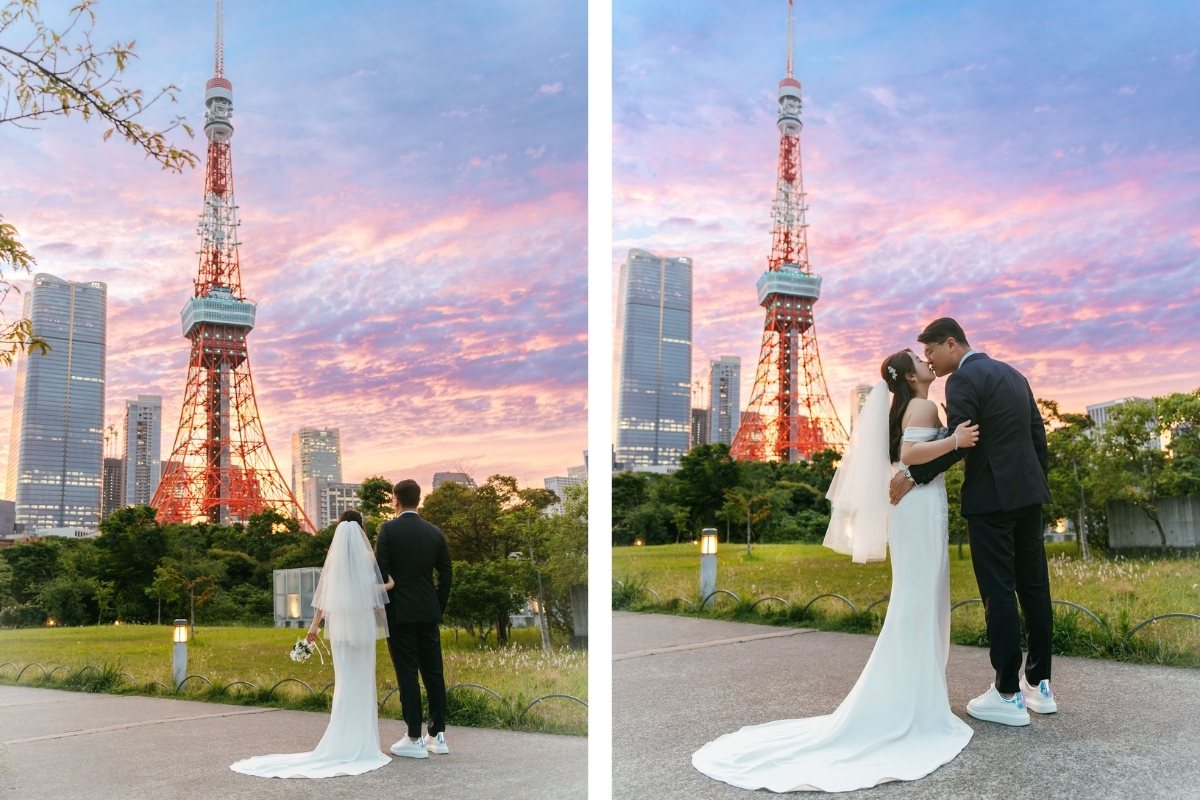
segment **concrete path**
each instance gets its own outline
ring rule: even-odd
[[[764,798],[707,778],[691,767],[690,755],[704,743],[744,725],[831,713],[854,685],[874,646],[876,637],[789,629],[661,615],[613,612],[613,798]],[[947,675],[952,710],[975,729],[975,737],[957,758],[921,781],[887,784],[842,796],[887,800],[895,798],[1027,800],[1121,798],[1200,798],[1200,670],[1127,664],[1079,658],[1055,658],[1054,684],[1061,711],[1057,715],[1034,716],[1031,726],[1015,728],[977,721],[966,714],[966,703],[986,688],[993,675],[985,649],[952,645]]]
[[[251,755],[310,751],[321,738],[328,721],[328,714],[212,704],[179,700],[80,693],[0,685],[0,797],[11,798],[282,798],[437,798],[582,800],[587,797],[587,738],[456,727],[446,731],[452,754],[419,761],[394,757],[391,764],[366,775],[315,780],[276,780],[247,777],[230,771],[229,764]],[[378,722],[384,749],[405,734],[401,721],[382,719]]]

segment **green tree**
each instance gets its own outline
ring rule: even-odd
[[[0,609],[11,605],[15,605],[15,599],[11,593],[13,586],[13,572],[11,567],[5,559],[0,559]]]
[[[97,590],[97,584],[95,580],[80,575],[72,569],[63,569],[50,580],[40,585],[36,599],[38,604],[43,608],[56,625],[69,626],[86,625],[99,614],[94,598]]]
[[[112,609],[115,590],[113,581],[94,581],[94,588],[92,599],[97,608],[97,620],[96,624],[100,625]]]
[[[36,541],[14,545],[2,550],[0,554],[12,569],[11,591],[18,603],[26,603],[36,599],[41,586],[54,578],[58,570],[60,550],[60,543],[56,541]]]
[[[138,118],[162,97],[176,103],[177,86],[167,85],[151,98],[142,89],[125,87],[119,78],[135,55],[133,41],[98,49],[91,42],[97,0],[80,0],[70,9],[65,27],[56,31],[43,21],[37,0],[11,0],[0,7],[0,92],[6,97],[0,109],[0,122],[28,129],[50,117],[78,115],[86,122],[95,119],[107,125],[103,138],[117,134],[169,170],[179,172],[198,163],[198,156],[167,141],[167,134],[179,127],[190,137],[193,131],[177,116],[162,131],[144,126]],[[0,295],[12,287],[6,277],[12,272],[30,272],[35,260],[18,240],[16,227],[0,221]],[[6,323],[0,316],[0,363],[10,365],[18,353],[47,352],[46,342],[33,337],[29,319]]]
[[[1168,454],[1154,445],[1153,440],[1163,432],[1157,406],[1154,401],[1129,400],[1109,410],[1107,421],[1100,439],[1095,482],[1099,502],[1120,501],[1141,509],[1158,530],[1161,549],[1166,551],[1166,536],[1159,516],[1158,505],[1168,467]]]
[[[359,510],[363,515],[364,519],[369,517],[379,519],[389,517],[393,511],[393,483],[388,479],[382,476],[372,476],[362,482],[357,492],[360,503]]]
[[[200,559],[185,561],[168,558],[156,570],[156,584],[163,589],[173,588],[177,596],[187,597],[191,635],[194,640],[195,634],[195,609],[213,599],[222,573],[220,562]]]
[[[751,555],[753,538],[752,531],[753,525],[764,521],[770,517],[773,510],[772,495],[770,491],[756,491],[746,487],[737,487],[726,491],[726,501],[738,509],[740,513],[740,519],[745,519],[746,541],[747,556]]]
[[[446,612],[447,616],[470,633],[478,636],[481,644],[485,644],[488,636],[495,628],[497,620],[519,611],[525,600],[525,583],[516,566],[508,559],[485,562],[455,562],[453,566],[454,581]]]
[[[448,482],[426,496],[422,508],[423,517],[443,530],[453,557],[474,563],[505,558],[511,553],[523,551],[528,536],[525,523],[538,517],[543,510],[559,500],[552,491],[534,488],[519,489],[515,477],[493,475],[481,486],[474,488]]]
[[[630,529],[628,518],[632,513],[646,502],[649,494],[649,481],[644,473],[623,472],[612,476],[612,510],[613,544],[632,544],[635,538]]]
[[[729,444],[718,443],[701,445],[693,448],[682,456],[679,469],[673,475],[679,486],[678,503],[688,510],[688,531],[715,525],[724,503],[725,492],[738,485],[740,476],[737,463],[730,457]]]
[[[573,635],[574,625],[570,605],[570,586],[587,583],[588,567],[588,487],[586,481],[582,485],[564,487],[563,512],[540,519],[541,529],[536,541],[536,562],[543,575],[543,595],[549,620]],[[532,597],[535,587],[532,583],[526,590]]]
[[[172,549],[168,534],[156,521],[156,509],[146,506],[121,508],[115,511],[100,524],[101,535],[94,540],[98,555],[97,577],[113,587],[112,608],[120,621],[147,622],[153,618],[154,610],[148,602],[146,588],[153,582],[158,564]]]
[[[1038,399],[1048,429],[1047,440],[1049,467],[1048,478],[1054,503],[1051,512],[1055,518],[1076,517],[1077,539],[1084,561],[1091,561],[1087,524],[1089,504],[1088,497],[1093,481],[1093,473],[1097,455],[1097,448],[1092,419],[1087,415],[1061,412],[1056,401]]]

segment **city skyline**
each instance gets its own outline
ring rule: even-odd
[[[584,10],[545,3],[516,14],[488,7],[396,9],[379,3],[297,13],[283,6],[226,8],[226,68],[238,91],[234,164],[245,291],[259,306],[254,338],[254,380],[269,443],[283,474],[291,474],[287,438],[302,425],[341,428],[347,476],[413,477],[427,486],[434,471],[459,463],[474,464],[478,476],[509,473],[528,486],[586,447],[586,22]],[[109,285],[108,418],[122,397],[162,395],[164,450],[176,436],[189,345],[179,332],[179,310],[190,295],[196,268],[196,215],[203,184],[204,136],[174,138],[200,156],[201,164],[181,176],[163,172],[122,141],[103,142],[101,125],[51,118],[36,131],[0,130],[0,206],[44,271],[74,281],[102,280]],[[203,121],[204,84],[212,72],[212,6],[160,9],[120,1],[99,9],[94,39],[137,39],[139,55],[124,80],[150,91],[172,81],[179,86],[179,104],[152,109],[147,125],[184,113],[197,132]],[[13,374],[0,370],[0,416],[10,416]],[[294,41],[306,41],[304,60],[293,58]],[[18,317],[21,306],[10,297],[4,313]]]
[[[1026,372],[1036,394],[1071,410],[1131,393],[1152,395],[1194,390],[1200,382],[1199,319],[1186,313],[1200,298],[1195,278],[1200,264],[1200,190],[1183,179],[1200,160],[1200,147],[1189,133],[1198,124],[1196,50],[1184,34],[1199,22],[1196,11],[1177,3],[1148,12],[1129,3],[1099,8],[1028,4],[1010,11],[936,4],[923,10],[879,3],[854,11],[800,2],[796,8],[796,78],[803,84],[802,143],[812,269],[825,279],[816,322],[824,371],[843,425],[848,423],[852,387],[877,381],[880,361],[894,350],[912,347],[923,324],[942,314],[957,317],[976,346]],[[780,0],[753,0],[735,8],[702,2],[684,16],[662,3],[624,3],[614,13],[614,270],[631,246],[695,259],[694,366],[729,353],[751,362],[758,351],[763,317],[753,290],[769,254],[778,142],[774,90],[785,69],[787,3]],[[747,397],[754,370],[743,371],[742,390]]]

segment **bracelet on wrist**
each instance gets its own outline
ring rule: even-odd
[[[955,444],[954,449],[955,450],[959,449],[959,442],[957,437],[957,433],[953,433],[952,435],[954,439]]]

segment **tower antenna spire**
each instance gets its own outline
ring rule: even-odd
[[[216,27],[215,54],[214,77],[224,77],[224,54],[223,31],[223,5],[222,0],[216,0]],[[789,47],[789,76],[791,63],[790,56],[790,44]]]
[[[794,0],[788,0],[787,46],[786,77],[790,78],[794,78]],[[220,0],[218,0],[218,10],[220,7]],[[220,28],[218,23],[218,33]]]

